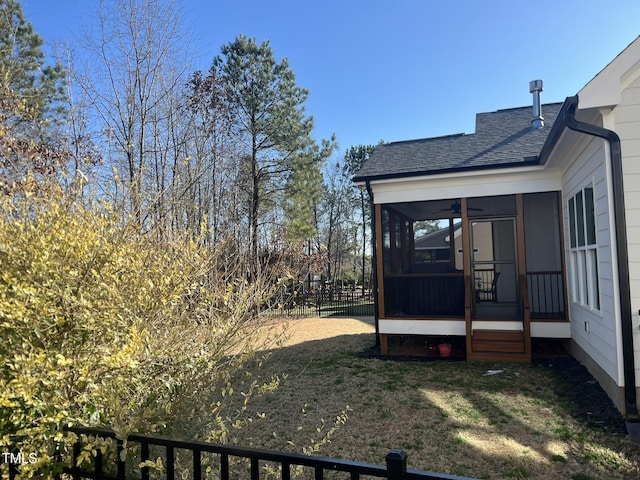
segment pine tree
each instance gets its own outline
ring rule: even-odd
[[[20,3],[14,0],[0,0],[0,86],[5,94],[10,91],[19,97],[25,106],[23,116],[25,120],[33,121],[42,119],[55,112],[64,99],[64,92],[62,82],[64,72],[60,65],[49,66],[45,64],[45,54],[42,48],[43,40],[38,34],[34,32],[32,24],[27,21],[22,10]]]
[[[313,118],[305,115],[304,103],[309,91],[296,85],[295,76],[286,58],[277,63],[269,42],[257,43],[255,39],[240,35],[232,42],[222,47],[222,55],[215,58],[211,73],[218,75],[225,87],[226,99],[233,114],[235,131],[244,146],[241,186],[246,195],[249,252],[252,258],[258,258],[261,221],[269,208],[296,214],[288,226],[295,237],[308,236],[313,229],[312,209],[308,207],[310,199],[318,197],[321,181],[320,168],[322,163],[334,148],[333,141],[324,142],[321,148],[316,145],[311,136]]]
[[[59,65],[49,66],[45,64],[45,54],[41,47],[43,42],[25,17],[19,2],[12,0],[0,0],[0,172],[2,176],[0,188],[6,191],[24,188],[25,183],[50,177],[57,173],[66,160],[66,154],[57,139],[55,125],[60,116],[64,99],[63,70]]]

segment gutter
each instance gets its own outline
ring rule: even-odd
[[[380,346],[379,318],[378,295],[377,256],[376,224],[374,197],[370,182],[367,178],[366,183],[366,189],[369,195],[371,210],[371,227],[372,249],[372,260],[371,264],[372,272],[372,286],[374,294],[374,313],[376,348]]]
[[[577,132],[605,139],[609,144],[610,150],[613,192],[614,220],[615,226],[618,269],[619,297],[620,307],[625,401],[627,426],[628,433],[633,437],[632,428],[636,435],[640,434],[640,418],[638,414],[635,372],[635,363],[633,347],[633,323],[631,305],[631,296],[624,196],[621,142],[616,132],[591,124],[579,121],[574,117],[578,106],[578,96],[567,98],[566,103],[567,107],[563,119],[567,128]],[[635,440],[640,441],[639,435]]]

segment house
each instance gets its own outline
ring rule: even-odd
[[[454,243],[451,242],[451,238],[450,230],[448,226],[434,230],[420,236],[416,236],[418,232],[414,232],[415,237],[413,248],[415,252],[415,263],[421,263],[449,262],[457,255],[455,261],[460,262],[462,258],[461,254],[456,252],[461,249],[460,243],[461,241],[461,230],[458,223],[454,227]]]
[[[388,353],[399,337],[459,336],[464,342],[467,360],[531,360],[533,338],[565,339],[571,353],[587,367],[629,421],[637,420],[638,388],[636,379],[640,379],[640,129],[640,36],[576,94],[559,103],[540,105],[541,80],[530,83],[534,106],[477,114],[475,133],[390,143],[378,146],[353,180],[368,190],[373,200],[374,251],[376,274],[376,325],[383,354]],[[413,226],[420,220],[437,220],[448,232],[450,252],[445,262],[420,263]]]

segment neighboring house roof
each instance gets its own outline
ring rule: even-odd
[[[378,146],[361,170],[357,172],[354,181],[426,175],[457,171],[532,165],[538,164],[538,157],[563,103],[555,103],[542,105],[545,126],[538,130],[531,126],[532,106],[500,110],[476,115],[476,131],[472,134],[462,134],[389,143]]]
[[[449,248],[448,238],[450,232],[448,226],[428,233],[415,239],[414,244],[414,248],[417,250],[421,250],[437,248]],[[457,230],[460,226],[460,222],[454,224],[454,229]]]

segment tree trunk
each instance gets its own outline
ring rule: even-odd
[[[361,197],[362,221],[362,288],[362,296],[365,297],[365,283],[366,275],[365,277],[366,257],[366,223],[365,202],[364,193],[361,189],[360,193]]]
[[[255,135],[253,135],[252,144],[251,173],[252,188],[251,193],[250,216],[250,228],[251,232],[249,253],[251,258],[249,259],[250,271],[251,278],[256,278],[259,271],[258,244],[259,207],[260,197],[260,179],[258,170],[257,149],[257,140]]]

